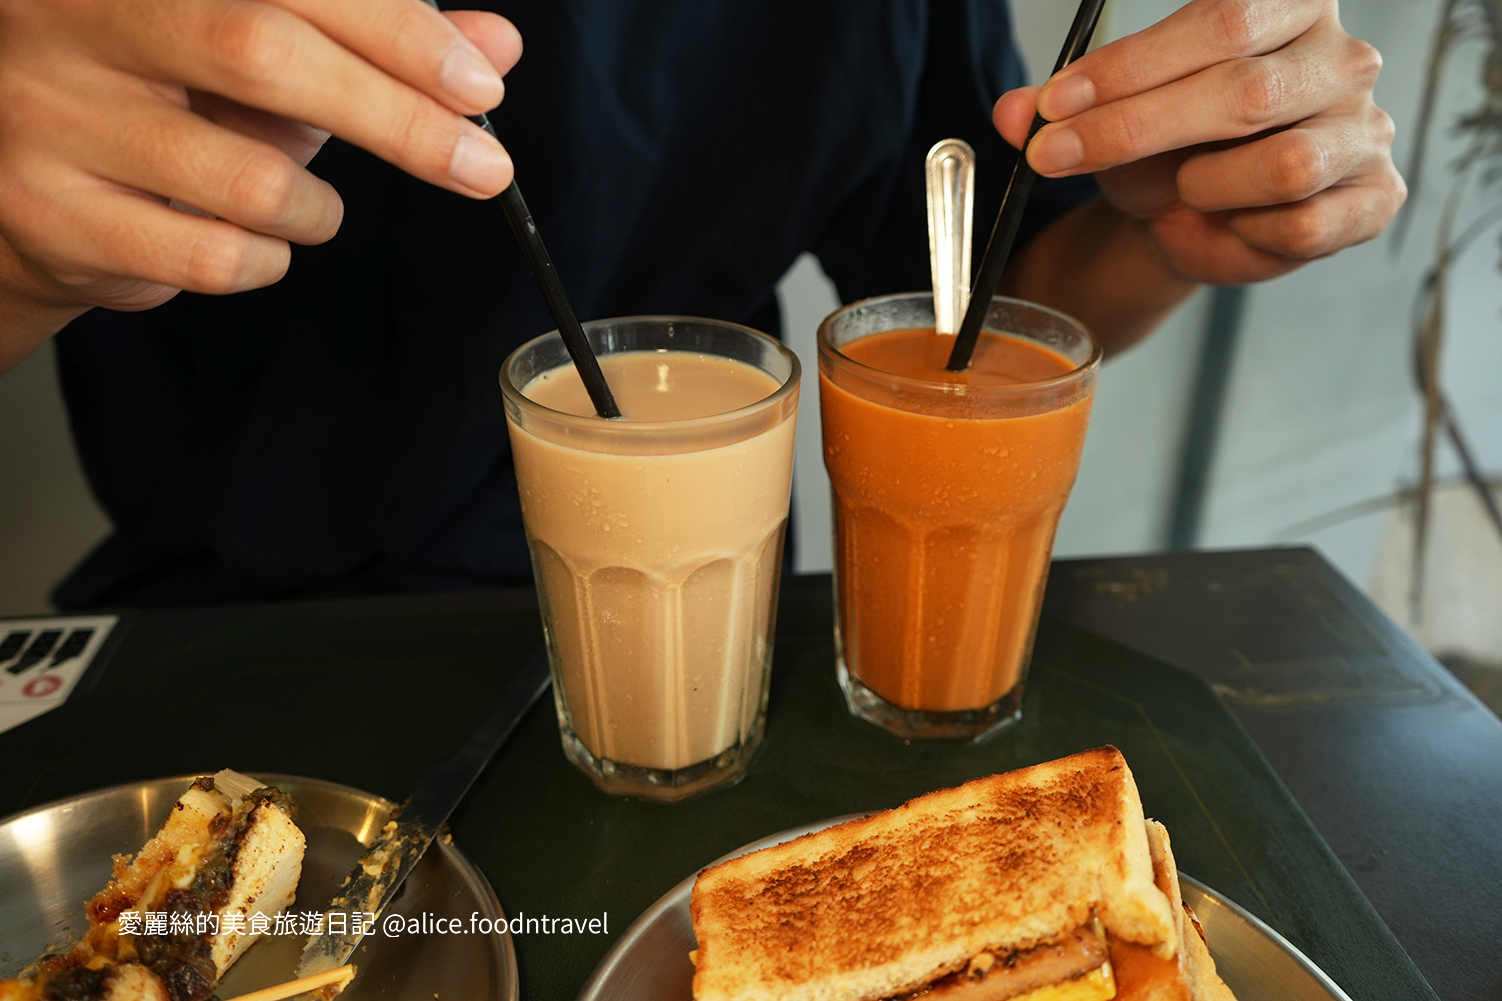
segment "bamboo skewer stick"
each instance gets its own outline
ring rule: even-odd
[[[228,1001],[281,1001],[321,987],[337,984],[341,991],[353,978],[357,968],[351,964],[347,964],[338,968],[311,975],[228,999]]]

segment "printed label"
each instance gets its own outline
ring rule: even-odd
[[[0,620],[0,733],[11,729],[64,703],[118,621],[118,616],[77,616],[48,618]]]

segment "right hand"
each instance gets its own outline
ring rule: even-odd
[[[1019,146],[1037,110],[1048,121],[1028,148],[1029,161],[1042,175],[1055,177],[1094,172],[1107,202],[1145,228],[1159,256],[1178,279],[1227,285],[1266,280],[1379,235],[1405,201],[1406,187],[1392,160],[1393,122],[1373,101],[1381,57],[1375,48],[1350,36],[1340,23],[1337,0],[1193,0],[1157,24],[1094,50],[1053,76],[1044,87],[1013,90],[998,101],[994,121]]]
[[[520,58],[521,40],[513,25],[496,15],[470,10],[443,14],[416,0],[0,0],[0,337],[37,342],[92,305],[136,311],[158,305],[184,289],[219,295],[260,287],[279,280],[290,262],[290,243],[319,244],[337,232],[344,206],[333,188],[304,168],[331,132],[432,183],[475,198],[491,198],[511,182],[513,165],[501,145],[463,117],[493,108],[503,97],[502,75]]]

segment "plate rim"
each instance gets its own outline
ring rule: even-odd
[[[707,864],[673,886],[637,917],[596,966],[577,996],[575,1001],[605,1001],[611,975],[632,955],[634,945],[662,915],[680,906],[679,897],[690,892],[699,872],[753,851],[785,843],[848,821],[872,816],[874,812],[858,812],[792,827],[751,842]],[[1353,1001],[1343,989],[1300,950],[1279,933],[1239,904],[1200,881],[1180,870],[1179,879],[1247,923],[1285,952],[1337,1001]]]
[[[198,777],[215,774],[219,769],[122,782],[55,799],[0,817],[0,829],[37,814],[154,786],[183,783],[183,791]],[[505,913],[494,887],[481,869],[450,837],[446,841],[441,832],[429,847],[434,847],[474,885],[494,910],[495,917],[505,919]],[[240,773],[274,787],[279,782],[288,781],[360,798],[391,810],[398,804],[384,796],[333,780],[282,772],[250,770]],[[503,934],[486,936],[499,953],[500,965],[505,975],[506,987],[496,995],[497,1001],[519,1001],[519,972],[513,938],[508,929]],[[501,941],[498,948],[494,943],[498,937]]]
[[[1288,954],[1309,974],[1338,1001],[1353,1001],[1350,997],[1337,983],[1306,955],[1277,931],[1235,901],[1181,870],[1178,874],[1181,884],[1187,884],[1206,897],[1214,901],[1251,926]]]
[[[793,840],[806,834],[814,833],[847,821],[873,815],[870,813],[854,813],[787,829],[748,843],[702,866],[663,894],[632,923],[596,966],[575,1001],[603,1001],[605,995],[601,993],[605,988],[609,976],[631,953],[630,947],[662,913],[673,910],[677,905],[676,897],[691,890],[699,874],[703,870],[760,849]]]

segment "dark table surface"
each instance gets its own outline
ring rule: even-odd
[[[491,878],[511,912],[611,913],[611,937],[677,880],[739,844],[822,817],[892,805],[921,791],[1110,740],[1126,751],[1152,810],[1173,830],[1181,865],[1271,922],[1325,967],[1358,1000],[1431,996],[1418,972],[1444,1001],[1502,999],[1502,724],[1313,551],[1284,549],[1062,561],[1053,568],[1022,725],[985,745],[907,745],[845,715],[833,682],[828,578],[792,578],[784,586],[768,737],[744,783],[670,808],[602,796],[563,760],[550,705],[535,708],[454,819],[455,838]],[[537,642],[536,606],[529,592],[474,593],[127,613],[91,676],[67,705],[0,736],[0,813],[114,783],[216,768],[317,775],[399,799],[427,765],[457,746]],[[518,938],[524,998],[571,998],[611,941],[569,942]],[[228,705],[275,706],[227,747],[172,740],[173,721]],[[139,736],[124,750],[115,729],[123,711]]]
[[[1446,1001],[1494,1001],[1502,997],[1502,722],[1314,550],[1284,549],[1061,561],[1052,570],[1045,607],[1049,613],[1209,679],[1435,990]]]

